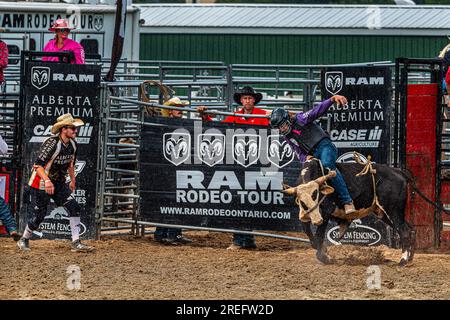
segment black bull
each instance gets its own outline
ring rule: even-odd
[[[375,170],[376,192],[379,202],[386,212],[383,216],[382,221],[390,226],[399,234],[402,248],[402,256],[400,264],[404,265],[413,259],[415,244],[415,232],[411,226],[405,221],[405,212],[408,196],[408,185],[409,179],[400,169],[392,168],[385,165],[372,164]],[[338,163],[337,167],[342,174],[352,197],[356,209],[366,208],[370,207],[373,201],[374,197],[372,177],[370,173],[358,177],[356,176],[365,166],[355,163]],[[332,263],[326,253],[326,248],[324,245],[325,234],[329,220],[333,219],[342,226],[349,224],[348,221],[332,216],[333,213],[339,203],[336,192],[325,197],[320,205],[320,212],[323,219],[323,223],[317,227],[317,232],[313,234],[309,223],[302,222],[303,227],[311,242],[312,247],[317,249],[316,255],[319,261],[323,263]],[[303,184],[316,179],[324,175],[318,160],[314,159],[305,163],[302,172],[303,173],[298,182]]]

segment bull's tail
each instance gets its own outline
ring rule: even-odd
[[[434,202],[430,199],[418,188],[416,184],[416,180],[411,171],[407,169],[403,169],[399,171],[406,179],[407,179],[408,183],[413,190],[424,200],[433,206],[440,211],[445,213],[446,214],[450,215],[450,211],[439,204]]]

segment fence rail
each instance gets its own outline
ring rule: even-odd
[[[278,106],[286,106],[292,110],[308,110],[319,100],[320,70],[331,65],[262,65],[240,64],[227,65],[219,61],[121,61],[117,70],[117,81],[110,83],[101,83],[101,105],[102,121],[100,130],[101,144],[98,169],[98,189],[100,196],[98,202],[97,215],[99,226],[105,230],[123,229],[122,223],[135,225],[137,233],[137,226],[167,226],[198,230],[219,231],[277,237],[283,236],[270,235],[260,232],[251,232],[224,229],[198,228],[151,223],[139,220],[138,194],[139,188],[139,170],[136,169],[139,162],[140,130],[143,126],[165,126],[144,120],[144,107],[183,111],[193,115],[197,113],[196,106],[206,105],[209,109],[205,113],[221,116],[233,116],[238,105],[233,101],[232,97],[237,88],[247,84],[254,84],[255,89],[263,93],[263,98],[260,104],[269,110]],[[139,90],[142,80],[155,80],[169,87],[171,96],[177,96],[190,102],[189,109],[162,105],[162,95],[155,88],[150,89],[148,96],[153,102],[147,103],[141,101]],[[13,85],[15,90],[20,87],[18,72],[20,65],[6,69],[5,76],[7,83],[6,90]],[[394,64],[389,61],[333,65],[337,67],[354,66],[388,66],[393,68]],[[428,80],[425,70],[418,69],[410,74],[411,82],[424,82]],[[96,60],[91,62],[102,65],[102,75],[106,74],[109,68],[110,60]],[[267,118],[267,115],[238,115],[242,117],[258,117]],[[285,91],[291,91],[294,98],[285,97]],[[123,142],[123,139],[132,139],[133,142]],[[17,97],[17,93],[11,93],[9,97]],[[285,239],[294,240],[299,238],[283,237]],[[0,105],[4,101],[0,95]]]

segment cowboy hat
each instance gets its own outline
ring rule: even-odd
[[[187,101],[181,101],[179,97],[174,97],[168,100],[168,101],[164,103],[164,105],[171,106],[184,106],[189,105],[189,102]]]
[[[57,118],[57,122],[53,125],[51,130],[52,134],[55,134],[59,132],[60,128],[64,127],[65,126],[73,126],[78,127],[84,125],[84,122],[80,119],[76,118],[75,120],[70,113],[66,113],[68,114],[64,114]]]
[[[240,102],[242,96],[246,96],[248,95],[253,96],[255,100],[255,104],[257,104],[261,101],[262,97],[262,94],[260,93],[256,93],[252,87],[243,87],[242,89],[236,92],[233,96],[235,102],[240,105],[242,104],[241,101]]]
[[[69,30],[75,29],[74,27],[70,27],[67,19],[57,19],[53,24],[48,30],[55,33],[56,29],[71,29]]]
[[[164,102],[164,105],[167,106],[183,107],[189,105],[189,102],[187,101],[181,101],[179,97],[174,97],[168,100],[169,101]],[[161,109],[161,113],[163,117],[169,117],[171,113],[172,110],[165,109]]]

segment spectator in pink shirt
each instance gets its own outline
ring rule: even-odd
[[[68,38],[70,31],[75,28],[69,26],[68,19],[57,19],[49,30],[50,31],[55,32],[55,38],[49,41],[44,48],[44,52],[58,52],[71,51],[74,55],[74,59],[70,62],[73,64],[85,64],[85,56],[83,47],[77,42]],[[42,61],[59,61],[59,57],[43,57]]]
[[[8,64],[8,51],[7,44],[4,42],[0,40],[0,86],[2,86],[5,80],[4,79],[4,69],[6,69]]]

